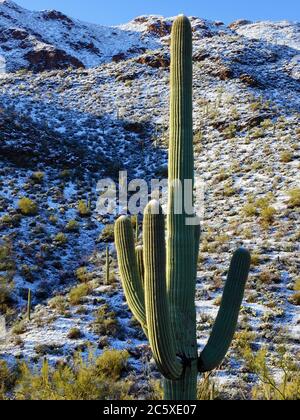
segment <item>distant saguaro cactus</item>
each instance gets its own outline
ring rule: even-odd
[[[145,209],[143,225],[143,248],[139,247],[135,252],[134,235],[130,218],[122,216],[116,221],[115,236],[120,273],[128,305],[141,324],[149,340],[153,355],[159,369],[165,378],[164,391],[166,400],[196,400],[197,378],[198,372],[206,372],[218,367],[226,354],[233,337],[250,265],[250,253],[243,249],[237,250],[232,259],[218,315],[207,345],[199,356],[197,350],[195,297],[196,279],[200,234],[200,226],[186,225],[186,218],[190,216],[184,211],[179,215],[175,210],[176,193],[175,181],[180,181],[182,186],[182,199],[185,193],[184,180],[190,180],[193,186],[194,176],[192,101],[192,32],[189,20],[184,16],[179,16],[174,22],[172,32],[171,59],[170,141],[169,146],[169,193],[167,223],[167,237],[165,241],[165,218],[158,202],[152,200]],[[141,265],[141,252],[143,256]]]

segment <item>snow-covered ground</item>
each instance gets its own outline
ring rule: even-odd
[[[14,268],[0,273],[11,281],[14,313],[7,316],[8,339],[0,344],[0,354],[2,358],[23,357],[32,361],[41,360],[41,354],[54,362],[72,357],[74,351],[91,344],[101,349],[103,344],[117,348],[145,349],[145,339],[141,331],[132,321],[119,282],[113,243],[109,242],[116,285],[103,287],[105,275],[104,258],[106,243],[100,232],[115,218],[100,216],[94,211],[97,199],[96,186],[99,179],[109,177],[117,179],[119,170],[127,170],[129,178],[140,177],[147,179],[166,175],[167,153],[169,86],[169,33],[172,20],[156,16],[143,16],[117,28],[105,28],[64,18],[54,13],[25,11],[9,1],[0,2],[0,26],[9,37],[8,41],[0,40],[0,53],[6,57],[9,70],[25,65],[24,54],[40,41],[61,49],[82,62],[86,68],[66,68],[37,73],[23,71],[4,75],[0,80],[0,216],[1,244],[9,244]],[[300,353],[300,308],[292,303],[293,289],[299,274],[299,207],[290,205],[290,191],[299,188],[300,88],[298,73],[299,23],[269,22],[237,24],[235,31],[220,23],[193,17],[194,39],[194,121],[196,178],[206,186],[196,296],[199,347],[204,345],[218,309],[218,302],[232,251],[241,245],[247,246],[255,257],[240,318],[240,329],[254,331],[254,345],[268,345],[273,355],[280,343],[285,342],[296,360]],[[120,325],[120,335],[104,338],[92,330],[97,309],[107,303]],[[81,304],[72,306],[67,294],[78,282],[75,271],[84,266],[92,274],[91,289]],[[229,389],[244,372],[243,365],[233,349],[217,375]],[[15,334],[16,318],[24,318],[28,287],[32,290],[34,312],[30,323]],[[28,196],[38,204],[38,214],[33,217],[20,217],[17,207],[21,196]],[[13,27],[23,28],[32,42],[24,51],[6,30]],[[258,200],[262,198],[277,211],[265,225]],[[91,216],[82,217],[77,209],[80,199],[91,206]],[[88,52],[77,44],[82,39],[93,42],[100,52]],[[48,300],[61,296],[67,307],[62,312]],[[77,340],[68,338],[71,328],[78,328],[83,335]],[[34,182],[32,176],[37,171],[42,171],[45,177],[41,183]],[[66,227],[70,221],[77,221],[77,230],[71,231]],[[67,242],[58,244],[56,235],[63,232]],[[255,206],[255,215],[244,209],[249,203]],[[141,361],[137,357],[136,368],[141,370]],[[112,63],[112,55],[123,54]]]

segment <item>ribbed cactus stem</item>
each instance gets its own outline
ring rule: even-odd
[[[142,285],[144,285],[144,263],[143,250],[143,246],[140,245],[135,248],[138,270],[140,279],[141,279]]]
[[[164,399],[169,400],[196,400],[198,371],[203,372],[216,368],[223,360],[234,334],[250,264],[250,255],[246,250],[240,249],[233,255],[220,309],[210,338],[199,358],[197,352],[195,295],[200,233],[200,223],[191,224],[189,219],[194,216],[192,203],[186,208],[185,198],[189,197],[193,201],[194,168],[193,147],[192,94],[192,30],[189,20],[184,16],[179,16],[175,21],[172,28],[171,57],[170,131],[169,156],[169,190],[166,244],[165,240],[165,222],[159,202],[151,201],[145,209],[143,228],[143,247],[134,247],[134,235],[130,219],[123,216],[118,219],[115,230],[116,245],[120,272],[127,301],[133,313],[140,322],[149,339],[154,358],[160,371],[164,376]]]
[[[200,372],[210,371],[218,367],[223,360],[227,352],[233,338],[236,328],[239,312],[250,267],[251,257],[247,250],[240,248],[234,254],[232,258],[224,291],[220,308],[210,337],[208,342],[201,354],[198,363],[198,368]]]
[[[122,215],[117,221],[115,225],[115,243],[117,251],[120,273],[127,302],[131,310],[146,332],[146,320],[143,285],[140,278],[136,259],[134,237],[132,225],[130,218]]]
[[[166,260],[165,237],[165,229],[164,216],[158,202],[153,200],[148,205],[145,210],[143,228],[144,260],[146,269],[145,274],[145,303],[148,332],[148,336],[153,355],[159,369],[166,378],[178,380],[182,374],[184,367],[176,355],[175,344],[175,339],[171,325],[169,307],[166,288]]]
[[[139,240],[139,222],[138,215],[136,215],[135,222],[135,240],[137,244]]]
[[[171,54],[170,111],[169,169],[169,191],[167,229],[167,289],[169,300],[172,326],[175,336],[177,353],[189,360],[190,368],[185,370],[185,374],[181,381],[166,384],[165,395],[167,399],[173,399],[175,395],[194,400],[196,396],[197,366],[196,318],[195,303],[195,255],[198,250],[196,242],[195,226],[188,226],[187,218],[193,216],[185,211],[184,202],[185,194],[188,187],[186,182],[190,182],[189,188],[193,188],[194,175],[192,101],[192,30],[189,20],[184,16],[180,16],[175,20],[172,30]],[[176,209],[181,201],[183,210],[180,214],[176,214]],[[182,189],[175,188],[179,180]]]

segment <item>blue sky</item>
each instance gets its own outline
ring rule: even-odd
[[[109,0],[14,0],[21,6],[33,10],[56,9],[61,11],[71,16],[85,21],[108,25],[124,23],[139,15],[146,14],[160,14],[166,16],[173,16],[182,13],[215,20],[221,20],[227,23],[239,18],[246,18],[252,20],[281,20],[286,19],[294,21],[300,21],[300,0],[201,0]]]

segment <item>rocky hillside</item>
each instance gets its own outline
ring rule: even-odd
[[[169,46],[172,19],[144,15],[127,24],[113,28],[84,24],[55,11],[30,12],[9,1],[1,1],[0,6],[0,54],[6,58],[7,73],[0,76],[0,280],[0,310],[6,316],[7,334],[0,343],[0,357],[13,363],[15,358],[24,358],[35,363],[46,355],[52,363],[71,359],[76,350],[86,350],[91,343],[100,351],[105,347],[126,348],[131,355],[131,368],[143,384],[149,352],[145,338],[128,311],[120,287],[114,249],[112,227],[114,217],[103,217],[95,211],[98,194],[96,186],[101,177],[117,178],[120,170],[127,170],[130,178],[164,177],[167,173]],[[296,361],[300,354],[299,275],[299,209],[300,205],[299,172],[300,108],[299,23],[237,21],[228,26],[194,17],[192,21],[194,37],[194,136],[197,178],[205,183],[205,195],[202,242],[198,268],[197,301],[199,346],[203,345],[216,313],[231,252],[241,244],[250,248],[254,257],[236,341],[236,348],[247,340],[254,350],[264,345],[268,346],[270,365],[281,374],[276,361],[278,349],[282,343]],[[216,376],[221,387],[225,387],[227,395],[248,395],[257,378],[234,347]],[[109,246],[112,259],[110,285],[105,282],[105,246]],[[30,323],[25,318],[28,288],[32,291],[33,316]]]

